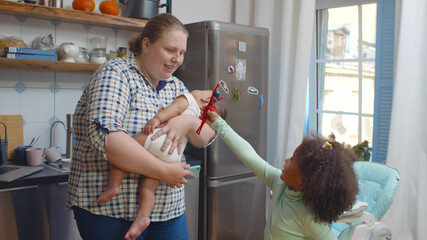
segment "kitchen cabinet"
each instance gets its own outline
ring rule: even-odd
[[[58,8],[8,1],[0,1],[0,14],[3,14],[36,18],[49,20],[83,24],[88,25],[106,27],[110,27],[114,29],[121,29],[133,31],[140,31],[144,27],[147,20],[144,20],[104,14],[93,13],[89,12]],[[93,73],[99,66],[99,64],[87,63],[70,63],[58,61],[48,61],[32,60],[12,59],[0,58],[0,69],[28,70],[35,71],[69,72]]]
[[[67,182],[54,183],[35,185],[31,185],[19,187],[0,189],[0,207],[1,211],[0,220],[0,226],[2,230],[0,233],[0,240],[22,240],[29,239],[52,240],[68,240],[79,239],[78,233],[73,216],[71,211],[66,210]]]

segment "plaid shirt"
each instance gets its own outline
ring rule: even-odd
[[[139,70],[133,56],[111,60],[97,70],[82,95],[75,110],[73,122],[74,145],[73,158],[69,180],[67,207],[76,206],[87,210],[95,214],[130,220],[135,218],[138,208],[139,199],[138,195],[139,175],[134,173],[127,173],[120,186],[120,193],[105,204],[97,204],[96,199],[107,188],[110,164],[106,159],[105,147],[107,134],[111,131],[125,131],[131,136],[142,132],[144,125],[162,108],[172,103],[175,97],[188,92],[184,84],[175,77],[160,82],[157,91]],[[184,188],[170,188],[165,184],[160,184],[155,193],[155,205],[150,217],[152,221],[165,221],[182,215],[185,211],[184,196]]]

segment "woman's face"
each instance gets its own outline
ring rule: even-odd
[[[301,191],[303,189],[302,182],[302,174],[299,169],[298,157],[299,155],[299,147],[297,147],[292,157],[285,159],[285,164],[283,168],[282,172],[280,176],[281,180],[285,182],[291,190],[297,191]]]
[[[143,63],[140,66],[141,70],[152,83],[168,79],[172,74],[183,62],[186,49],[187,39],[187,35],[183,32],[179,30],[170,30],[164,32],[162,37],[155,42],[154,43],[150,42],[148,38],[144,38],[142,42],[142,54],[141,54]]]

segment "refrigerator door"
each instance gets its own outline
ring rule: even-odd
[[[258,240],[263,239],[263,235],[265,224],[265,185],[257,177],[252,175],[245,178],[214,180],[208,181],[208,214],[209,216],[207,226],[207,240]]]
[[[261,157],[266,158],[266,127],[267,107],[268,53],[268,33],[267,29],[214,21],[209,21],[185,25],[189,31],[188,46],[183,65],[176,74],[186,85],[190,90],[199,89],[213,89],[221,79],[228,85],[229,94],[220,88],[221,95],[228,105],[228,115],[226,120],[235,131],[250,143]],[[202,156],[195,156],[200,159],[204,159],[207,155],[207,176],[211,179],[226,177],[251,172],[248,168],[238,160],[225,144],[218,138]],[[189,150],[190,154],[194,156],[194,151]]]

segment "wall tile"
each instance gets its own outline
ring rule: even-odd
[[[14,88],[16,83],[20,80],[20,71],[10,70],[6,70],[0,69],[0,87],[13,88]]]
[[[13,91],[9,88],[0,88],[0,114],[3,115],[15,115],[20,113],[20,109],[21,95],[15,91]]]
[[[21,71],[21,75],[20,77],[21,81],[25,84],[27,88],[42,88],[49,89],[51,84],[54,83],[55,75],[56,73],[52,72],[32,71]]]
[[[48,123],[50,117],[54,115],[54,95],[47,89],[43,89],[29,88],[24,92],[22,93],[21,100],[22,100],[21,105],[21,112],[26,123]]]
[[[0,28],[0,33],[1,33],[0,37],[10,37],[14,36],[15,37],[22,37],[21,32],[21,25],[20,23],[15,16],[9,15],[0,15],[0,23],[1,21]]]
[[[45,20],[33,18],[26,18],[26,20],[22,22],[22,33],[23,31],[22,37],[24,41],[28,46],[28,47],[32,47],[32,43],[34,39],[50,34],[54,34],[52,35],[55,36],[55,27],[50,20]]]
[[[79,46],[79,47],[83,47],[87,48],[88,46],[88,32],[84,27],[82,24],[76,24],[64,22],[60,22],[59,26],[57,27],[56,34],[56,42],[57,46],[59,46],[63,43],[67,42],[71,42]]]

